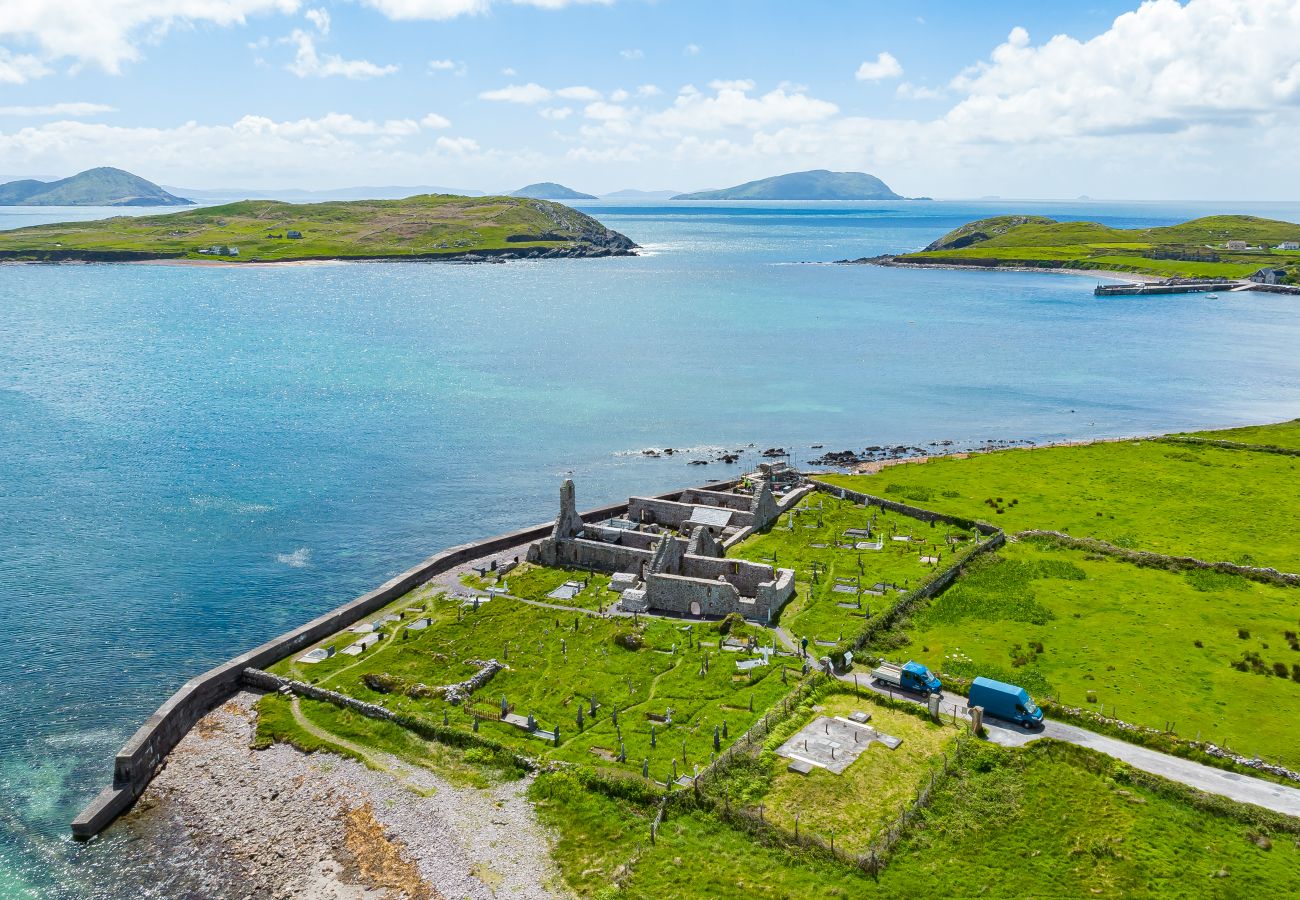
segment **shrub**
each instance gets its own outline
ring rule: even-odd
[[[1238,628],[1237,634],[1240,639],[1250,639],[1250,633],[1248,629],[1242,628]]]
[[[1088,703],[1097,703],[1097,696],[1095,691],[1089,690],[1086,694],[1086,699]]]
[[[636,651],[642,648],[644,644],[643,636],[638,631],[629,631],[625,632],[621,632],[615,636],[614,640],[617,645],[625,649],[632,651]]]
[[[1201,640],[1197,639],[1198,640],[1194,640],[1194,646],[1198,648],[1203,648],[1203,643]]]
[[[718,630],[720,634],[727,635],[735,628],[743,626],[745,623],[743,616],[736,612],[731,612],[718,623]]]
[[[1274,662],[1273,669],[1275,675],[1282,678],[1288,678],[1288,665],[1284,662]]]
[[[1293,664],[1291,670],[1291,679],[1297,682],[1300,682],[1300,664]]]

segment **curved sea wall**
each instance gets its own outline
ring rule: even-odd
[[[399,598],[434,577],[473,560],[514,548],[550,535],[554,522],[550,522],[443,550],[364,595],[188,681],[149,718],[116,754],[113,781],[71,823],[73,836],[83,839],[95,836],[129,808],[142,793],[168,755],[198,720],[238,691],[244,669],[262,669],[341,630]],[[581,512],[583,521],[597,521],[625,513],[627,502]],[[705,490],[726,490],[738,482],[734,480],[705,485]],[[678,490],[660,497],[678,496]]]

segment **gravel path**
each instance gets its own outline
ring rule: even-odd
[[[486,790],[457,787],[429,771],[366,748],[367,758],[386,771],[375,771],[347,758],[325,753],[308,755],[281,744],[256,752],[249,747],[255,729],[254,694],[244,692],[204,718],[178,746],[133,811],[107,835],[129,856],[150,857],[150,884],[142,886],[140,897],[327,898],[331,900],[375,900],[404,897],[484,900],[565,896],[559,874],[547,853],[548,839],[526,798],[527,780],[507,782]]]

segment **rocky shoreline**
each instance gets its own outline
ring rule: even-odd
[[[246,260],[213,260],[189,258],[180,253],[161,253],[149,251],[15,250],[0,250],[0,264],[65,264],[118,263],[158,264],[211,267],[238,267],[296,265],[315,262],[412,262],[493,263],[537,259],[581,259],[636,256],[637,245],[624,238],[625,244],[616,240],[603,244],[578,244],[560,247],[485,248],[474,250],[416,254],[388,255],[306,256],[270,260],[251,257]]]
[[[509,781],[484,789],[456,786],[428,770],[370,750],[372,767],[329,753],[306,754],[281,743],[264,750],[251,750],[256,720],[254,693],[243,692],[203,718],[177,747],[133,810],[104,837],[120,844],[118,867],[133,872],[132,856],[144,861],[149,880],[140,884],[141,897],[324,898],[331,900],[450,900],[565,896],[559,875],[548,855],[549,836],[538,824],[526,796],[528,780]]]
[[[856,259],[844,259],[833,261],[837,265],[874,265],[897,268],[932,269],[967,271],[1002,271],[1085,276],[1133,282],[1156,283],[1163,281],[1162,277],[1138,273],[1095,269],[1070,268],[1052,264],[1040,266],[1020,265],[1001,265],[994,259],[986,263],[918,262],[899,260],[896,256],[887,254],[874,257],[864,257]]]

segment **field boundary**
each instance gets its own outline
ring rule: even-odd
[[[1157,442],[1206,446],[1234,450],[1275,454],[1279,455],[1300,457],[1300,449],[1268,444],[1259,444],[1201,437],[1176,435],[1167,435],[1151,439]]]
[[[1163,569],[1169,571],[1199,570],[1212,571],[1239,576],[1259,582],[1282,586],[1300,587],[1300,574],[1283,572],[1271,567],[1248,566],[1224,561],[1207,561],[1187,556],[1177,556],[1152,552],[1127,549],[1099,539],[1075,537],[1060,531],[1041,529],[1029,529],[1015,534],[1011,540],[1036,539],[1045,540],[1075,550],[1085,550],[1119,559],[1141,567]]]

